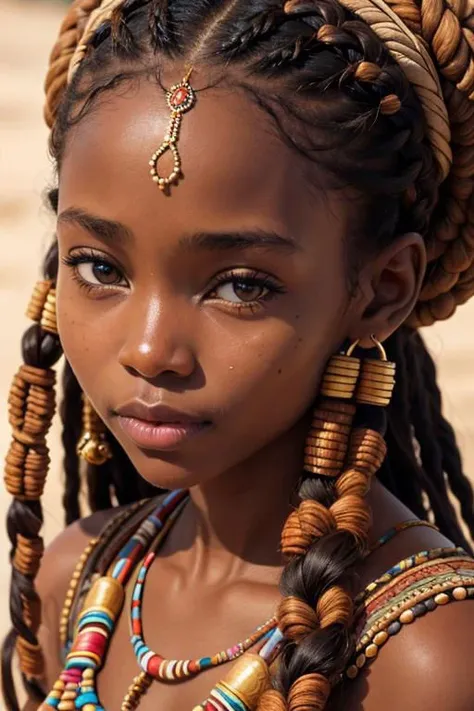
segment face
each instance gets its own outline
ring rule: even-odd
[[[200,484],[244,462],[272,443],[274,447],[301,421],[313,401],[325,362],[348,334],[350,317],[344,243],[348,227],[342,196],[319,193],[308,180],[308,162],[281,142],[266,114],[240,92],[210,89],[198,95],[196,106],[184,116],[179,143],[184,179],[166,196],[150,178],[149,160],[165,134],[170,115],[161,89],[145,81],[137,89],[110,94],[69,134],[60,173],[58,232],[60,259],[58,283],[58,324],[65,353],[84,391],[143,477],[155,485],[171,488]],[[172,166],[163,159],[158,168],[167,175]]]

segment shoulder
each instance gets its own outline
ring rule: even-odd
[[[467,600],[439,608],[404,628],[402,633],[390,639],[381,651],[375,663],[347,688],[345,711],[424,711],[433,707],[440,711],[471,711],[474,707],[474,657],[472,653],[472,642],[474,635],[474,600]]]
[[[472,653],[472,641],[474,637],[474,600],[468,599],[463,601],[441,606],[410,624],[405,626],[399,634],[389,639],[380,651],[376,661],[354,681],[348,683],[345,710],[350,711],[399,711],[423,711],[433,707],[441,711],[471,711],[474,707],[474,657]]]

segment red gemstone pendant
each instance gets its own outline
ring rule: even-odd
[[[169,107],[176,112],[183,113],[189,110],[193,105],[195,101],[195,95],[191,87],[187,82],[183,82],[183,83],[173,86],[167,94],[167,99]]]

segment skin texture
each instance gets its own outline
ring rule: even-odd
[[[147,581],[143,620],[149,646],[171,658],[195,657],[227,647],[272,615],[279,596],[277,587],[283,563],[278,552],[280,534],[300,467],[310,408],[326,361],[345,341],[359,338],[368,346],[372,332],[383,340],[403,321],[415,301],[426,262],[421,238],[408,234],[361,267],[356,291],[349,292],[346,252],[352,217],[347,196],[317,189],[308,179],[308,163],[281,143],[267,117],[243,95],[220,89],[203,92],[195,109],[184,117],[180,144],[185,180],[167,196],[161,193],[148,175],[148,161],[164,134],[169,115],[161,91],[144,82],[130,91],[108,96],[70,133],[60,175],[58,234],[61,260],[87,250],[115,267],[118,285],[92,290],[80,287],[74,274],[94,280],[91,264],[74,268],[61,263],[58,284],[58,323],[65,352],[85,392],[140,472],[151,483],[168,488],[191,487],[192,500],[177,523]],[[381,705],[388,711],[428,708],[436,699],[428,689],[418,702],[419,677],[412,644],[424,650],[421,670],[436,671],[441,645],[453,664],[463,646],[463,630],[474,614],[471,602],[433,614],[389,644],[369,674],[346,691],[343,710],[380,711]],[[108,514],[100,514],[67,530],[47,553],[38,583],[45,606],[42,640],[46,645],[49,687],[59,672],[57,630],[58,612],[73,568],[87,540],[99,530]],[[138,447],[125,435],[114,412],[132,398],[168,405],[212,424],[171,452],[151,452]],[[116,709],[137,669],[128,641],[128,621],[123,614],[98,684],[102,702],[107,709]],[[179,687],[154,685],[139,709],[192,708],[226,672],[217,668]],[[375,554],[360,570],[363,585],[402,557],[422,548],[447,544],[435,531],[420,529],[407,532]],[[374,514],[374,540],[393,524],[413,516],[378,484],[369,495]],[[291,243],[278,248],[262,243],[246,248],[223,246],[222,234],[249,232],[278,234]],[[250,271],[266,277],[266,287],[252,286],[253,307],[234,305],[239,298],[249,299],[249,287],[235,282]],[[453,630],[453,645],[439,627],[443,617]],[[399,662],[407,644],[411,651],[409,671]],[[124,224],[128,237],[120,237],[109,221]],[[463,695],[464,687],[457,678],[449,693]],[[271,298],[264,298],[267,286],[278,288]],[[173,84],[179,68],[167,77]],[[449,709],[468,709],[461,702]],[[222,273],[228,281],[216,285]],[[199,72],[192,82],[199,88]],[[397,672],[397,694],[392,689]]]

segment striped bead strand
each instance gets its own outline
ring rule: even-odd
[[[139,571],[132,595],[131,618],[131,628],[132,632],[131,641],[137,661],[143,672],[160,681],[178,681],[195,676],[210,668],[224,664],[239,657],[269,634],[276,626],[276,618],[274,617],[256,629],[249,637],[233,646],[214,655],[192,660],[169,660],[154,652],[146,645],[143,637],[142,610],[144,588],[148,572],[155,559],[161,544],[162,536],[159,536],[155,544],[155,549],[147,555]]]

